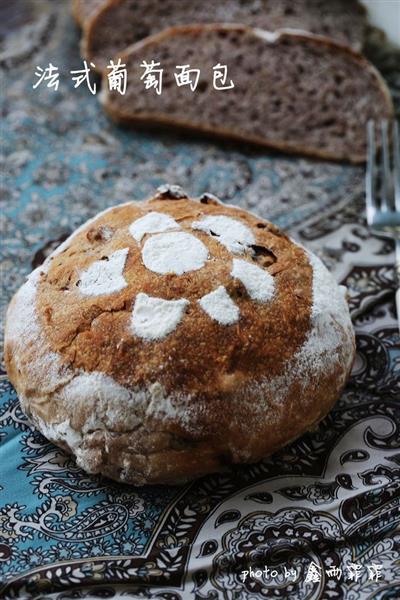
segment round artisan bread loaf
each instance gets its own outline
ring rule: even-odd
[[[228,464],[254,462],[285,445],[321,420],[340,396],[351,369],[356,348],[344,288],[338,286],[319,259],[294,242],[272,224],[236,207],[224,205],[208,193],[193,201],[177,186],[164,186],[147,202],[131,202],[110,208],[83,225],[35,270],[13,298],[8,311],[6,330],[6,363],[9,376],[17,391],[25,413],[48,439],[74,454],[82,469],[134,484],[178,483],[225,468]]]

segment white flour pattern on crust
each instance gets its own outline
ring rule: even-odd
[[[87,270],[81,273],[79,287],[80,292],[85,295],[94,295],[94,296],[114,293],[119,291],[126,287],[127,283],[122,273],[124,269],[129,250],[127,247],[116,251],[108,257],[94,262]]]
[[[162,422],[170,420],[177,421],[188,431],[196,427],[196,414],[205,408],[200,401],[191,405],[190,393],[166,393],[159,380],[141,388],[124,387],[111,377],[100,372],[87,372],[64,364],[62,355],[52,351],[40,323],[36,309],[36,294],[41,274],[45,274],[53,258],[69,246],[76,235],[98,219],[99,214],[80,228],[53,253],[37,271],[33,272],[17,294],[11,307],[7,336],[14,343],[16,367],[24,371],[24,379],[30,383],[19,395],[24,407],[45,405],[51,398],[56,408],[50,423],[41,419],[39,410],[31,417],[37,426],[48,438],[67,446],[76,454],[79,465],[89,472],[102,472],[98,450],[91,447],[91,439],[101,431],[112,432],[116,436],[142,425],[145,417],[156,417]],[[265,418],[272,423],[276,418],[276,408],[296,381],[305,387],[311,379],[334,368],[335,361],[340,360],[342,346],[351,337],[351,324],[344,296],[323,264],[312,254],[305,251],[313,270],[312,301],[310,328],[305,342],[287,363],[281,375],[247,382],[231,399],[231,413],[246,401],[262,422]],[[147,341],[155,341],[174,331],[184,317],[189,304],[187,299],[166,300],[140,293],[136,296],[130,324]],[[249,261],[252,254],[251,239],[241,236],[240,240],[228,239],[220,232],[218,241],[235,249],[236,254],[247,254],[248,260],[233,258],[231,275],[250,270],[254,277],[240,279],[251,298],[260,301],[268,301],[274,294],[274,279],[268,272]],[[198,300],[198,305],[213,319],[221,325],[229,325],[240,317],[239,310],[222,284]],[[79,431],[73,428],[75,408],[78,403],[85,404],[91,417]],[[123,248],[109,256],[121,266],[118,277],[123,278],[123,270],[129,248]],[[184,231],[145,233],[147,241],[158,236],[183,234]],[[258,292],[253,291],[258,271],[267,275]],[[35,398],[27,400],[31,388],[39,390]],[[141,228],[132,229],[141,243]],[[204,245],[200,240],[191,234],[185,234]],[[247,449],[243,447],[239,450],[244,457]],[[348,363],[352,357],[348,354],[344,360]],[[268,399],[260,403],[260,398]]]
[[[166,300],[161,298],[151,297],[144,293],[139,293],[136,298],[132,315],[132,330],[134,334],[148,341],[158,340],[163,338],[173,331],[181,321],[186,308],[189,304],[188,300],[182,298],[177,300]]]
[[[255,244],[255,239],[251,230],[248,226],[233,218],[222,215],[207,216],[198,221],[192,223],[192,229],[204,232],[213,237],[230,251],[236,254],[242,254],[249,249],[252,244]]]
[[[214,320],[223,325],[231,325],[239,320],[240,312],[237,306],[230,297],[223,286],[219,286],[217,289],[202,297],[198,302],[202,309]]]
[[[141,250],[143,263],[148,269],[161,275],[173,274],[178,275],[201,269],[209,258],[209,251],[202,241],[192,234],[182,231],[170,231],[174,229],[180,229],[180,225],[168,214],[156,212],[152,212],[132,222],[129,228],[131,235],[140,243],[144,236],[149,234]],[[172,306],[167,310],[168,304],[162,304],[162,298],[154,299],[142,294],[136,299],[132,321],[132,332],[147,341],[161,339],[173,331],[172,324],[178,325],[183,315],[183,310],[176,319],[171,317]],[[233,254],[253,254],[252,246],[256,240],[250,228],[239,220],[223,215],[214,215],[205,217],[192,223],[192,229],[206,233],[213,237]],[[233,260],[232,277],[240,279],[252,299],[261,302],[266,302],[272,298],[274,291],[274,279],[268,272],[243,260]],[[227,326],[237,322],[240,317],[240,310],[229,296],[224,286],[221,286],[198,300],[198,304],[210,317],[221,325]],[[146,312],[146,324],[140,320]],[[169,321],[157,325],[157,319]],[[149,321],[154,334],[150,334]]]
[[[191,234],[181,230],[180,226],[169,214],[151,211],[145,215],[133,221],[129,227],[130,234],[140,244],[144,236],[148,236],[141,249],[143,264],[150,270],[161,275],[172,274],[179,275],[200,269],[204,266],[209,257],[209,250],[198,238]],[[140,292],[135,299],[131,322],[132,333],[148,341],[160,340],[174,331],[184,316],[189,301],[184,298],[169,300],[153,297]],[[115,252],[105,260],[95,261],[81,276],[79,286],[80,292],[86,295],[95,295],[116,293],[128,285],[123,274],[129,247]],[[224,215],[210,215],[192,223],[192,229],[204,232],[213,237],[234,254],[252,253],[252,245],[256,243],[252,231],[240,221]],[[264,303],[272,299],[275,292],[275,278],[266,270],[244,259],[233,258],[231,276],[241,282],[252,300]],[[332,278],[321,262],[311,254],[307,252],[314,273],[313,320],[317,321],[318,315],[337,314],[342,298],[328,293],[332,286]],[[221,325],[228,326],[238,321],[240,317],[240,309],[230,297],[223,285],[198,300],[198,304],[210,317]]]
[[[141,247],[142,261],[146,268],[160,275],[180,275],[201,269],[209,258],[208,248],[196,236],[181,230],[181,226],[168,214],[155,211],[151,211],[129,224],[129,233]],[[139,293],[135,300],[131,320],[131,330],[133,334],[147,341],[158,341],[173,332],[183,317],[189,302],[185,299],[167,300]],[[128,285],[123,274],[129,247],[115,252],[105,259],[96,261],[85,271],[81,275],[78,288],[83,295],[99,295],[116,293]],[[234,254],[252,253],[251,245],[255,243],[255,238],[250,228],[238,220],[222,215],[213,215],[192,223],[192,229],[204,232],[213,237]],[[231,274],[242,281],[252,299],[265,302],[273,296],[273,277],[258,267],[247,262],[234,260]],[[210,317],[221,325],[227,326],[237,322],[240,317],[240,309],[229,296],[224,286],[220,286],[198,300],[198,304]]]
[[[133,238],[139,243],[146,234],[165,232],[169,230],[180,229],[179,224],[169,215],[162,213],[152,211],[140,218],[132,222],[129,228],[129,231]]]
[[[147,269],[161,275],[173,274],[178,275],[201,269],[209,258],[209,251],[202,241],[194,235],[181,230],[181,226],[169,214],[151,211],[130,223],[129,232],[139,245],[145,236],[148,236],[141,249],[143,263]],[[131,323],[132,333],[148,341],[159,340],[172,332],[182,319],[189,301],[185,299],[167,300],[151,297],[144,294],[138,294],[135,300]],[[105,259],[96,261],[81,275],[79,286],[80,292],[85,295],[98,295],[115,293],[128,286],[123,274],[129,247],[115,252]],[[192,223],[192,229],[204,232],[213,237],[233,254],[253,254],[252,246],[255,242],[255,238],[250,228],[238,220],[224,215],[211,215]],[[251,299],[260,302],[267,302],[273,297],[275,286],[273,277],[265,270],[244,260],[233,259],[231,276],[241,281]],[[198,300],[198,304],[212,319],[225,326],[231,325],[240,319],[240,310],[229,296],[223,285]]]
[[[168,233],[159,233],[147,239],[142,250],[142,257],[144,265],[150,270],[162,275],[172,273],[176,275],[181,275],[184,273],[200,269],[204,266],[208,257],[208,249],[200,240],[191,234],[184,232],[170,232]]]
[[[275,285],[274,278],[266,270],[262,269],[258,266],[241,259],[233,259],[233,267],[231,273],[232,277],[239,279],[244,286],[251,299],[264,303],[270,300],[274,296]]]

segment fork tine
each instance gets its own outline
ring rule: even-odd
[[[375,156],[376,152],[375,145],[375,124],[373,120],[369,120],[367,126],[367,131],[368,149],[366,173],[366,209],[367,221],[371,226],[377,207],[375,197]]]
[[[395,204],[395,210],[400,212],[400,144],[399,125],[398,121],[394,120],[393,125],[393,152],[394,174],[394,182]]]
[[[388,122],[386,119],[381,121],[381,137],[382,141],[381,160],[381,210],[384,212],[390,210],[389,203],[389,187],[391,179],[389,151],[388,128]]]

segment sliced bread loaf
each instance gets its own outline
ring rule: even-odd
[[[190,24],[217,23],[239,23],[272,31],[281,28],[295,28],[330,37],[361,50],[366,26],[366,14],[364,8],[355,0],[276,0],[204,0],[200,1],[186,0],[107,0],[105,6],[99,10],[88,25],[85,37],[82,42],[82,51],[85,57],[93,61],[99,71],[104,69],[109,60],[128,46],[146,37],[169,27]]]
[[[109,91],[106,75],[103,84],[105,108],[116,121],[171,125],[256,143],[285,151],[336,160],[345,160],[355,163],[364,161],[366,153],[366,124],[369,119],[389,118],[393,112],[392,102],[386,85],[374,67],[361,55],[326,38],[284,30],[273,33],[238,25],[205,25],[171,28],[132,46],[121,57],[127,68],[128,83],[125,95]],[[153,59],[159,61],[163,70],[162,92],[159,96],[154,88],[145,89],[141,64],[143,60],[150,64]],[[201,71],[197,87],[193,92],[188,85],[177,86],[175,79],[176,66],[186,64]],[[227,65],[228,83],[232,79],[235,88],[220,91],[214,89],[214,65]]]

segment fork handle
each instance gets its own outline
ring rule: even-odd
[[[396,308],[397,318],[399,326],[399,333],[400,331],[400,240],[396,240],[395,244],[395,273],[396,293],[395,297],[396,301]]]

